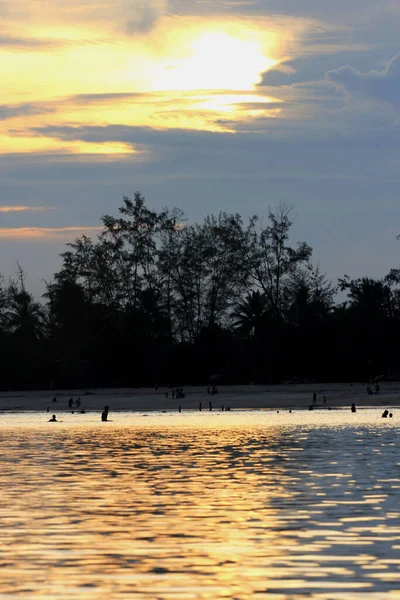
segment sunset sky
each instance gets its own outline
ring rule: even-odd
[[[400,3],[390,0],[113,0],[0,0],[0,271],[8,277],[18,260],[27,273],[29,286],[37,295],[43,291],[43,284],[61,264],[58,255],[66,243],[84,232],[96,236],[101,214],[116,213],[122,197],[140,190],[153,208],[180,206],[191,222],[218,210],[264,215],[282,200],[295,205],[294,241],[304,239],[314,247],[314,260],[334,279],[344,274],[381,276],[400,263],[400,197]]]

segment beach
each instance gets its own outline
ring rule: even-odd
[[[106,404],[113,411],[144,411],[177,410],[180,404],[183,410],[197,410],[201,401],[203,410],[208,410],[210,401],[214,410],[229,406],[232,410],[259,409],[307,409],[313,402],[313,393],[317,394],[317,403],[314,409],[323,409],[350,406],[353,402],[358,407],[400,407],[400,382],[381,382],[379,394],[368,395],[366,389],[368,383],[286,384],[270,386],[264,385],[217,386],[218,395],[207,394],[207,386],[184,386],[185,398],[172,398],[172,388],[160,385],[157,390],[150,388],[90,389],[90,395],[85,395],[86,389],[30,391],[18,391],[0,392],[0,412],[15,411],[47,411],[47,406],[52,413],[60,411],[71,410],[68,405],[71,398],[75,401],[80,398],[82,408],[87,411],[101,411]],[[322,400],[326,396],[326,405]],[[58,402],[51,402],[55,397]]]

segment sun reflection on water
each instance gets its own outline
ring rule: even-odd
[[[253,412],[247,415],[232,414],[222,422],[219,415],[113,415],[113,423],[99,424],[97,415],[86,415],[78,422],[66,414],[59,425],[44,423],[43,415],[3,415],[0,431],[0,481],[1,499],[0,598],[83,599],[209,599],[326,600],[398,598],[400,517],[399,455],[395,443],[399,428],[394,424],[383,424],[367,417],[356,427],[344,417],[340,425],[308,424],[305,415],[290,415],[291,422],[279,422],[279,416]]]

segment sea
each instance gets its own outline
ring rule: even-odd
[[[99,412],[57,414],[57,423],[48,423],[48,413],[0,413],[0,599],[94,600],[400,600],[400,410],[393,409],[393,418],[382,419],[382,408],[368,408],[353,414],[348,409],[299,411],[280,410],[129,412],[110,412],[109,422],[101,422]]]

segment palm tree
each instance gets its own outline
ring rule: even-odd
[[[43,330],[44,322],[44,313],[40,304],[34,301],[33,296],[23,289],[20,291],[15,290],[11,297],[10,306],[7,315],[8,327],[10,331],[28,340],[36,339],[40,338]]]
[[[236,330],[244,337],[258,339],[265,321],[267,310],[267,303],[266,296],[258,291],[253,291],[245,295],[247,296],[238,303],[232,315],[234,320],[233,325]]]
[[[234,320],[233,325],[238,334],[249,341],[252,360],[253,377],[256,378],[259,370],[258,365],[264,364],[265,352],[263,341],[263,332],[265,332],[266,326],[268,303],[265,295],[258,291],[252,291],[245,296],[237,305],[232,315]],[[265,364],[260,370],[265,371]]]

